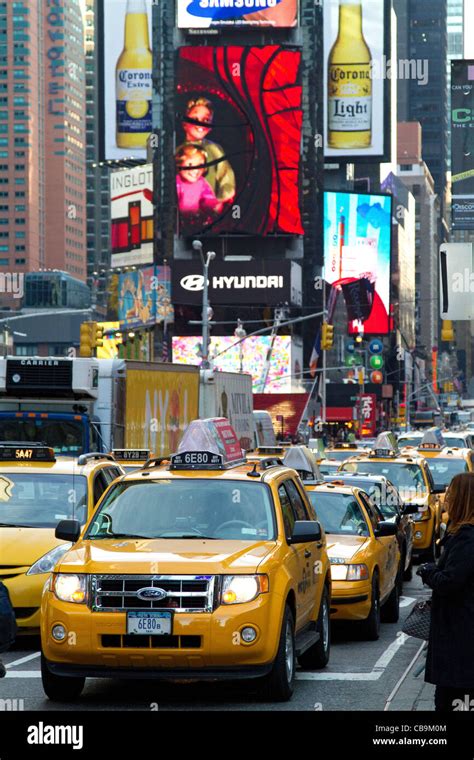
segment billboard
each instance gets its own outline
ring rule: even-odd
[[[211,2],[207,0],[177,0],[177,20],[178,28],[187,29],[249,27],[266,27],[287,28],[296,27],[298,18],[298,0],[215,0]]]
[[[338,192],[324,192],[324,262],[326,282],[332,286],[337,293],[342,292],[346,303],[350,333],[361,332],[380,335],[388,333],[390,328],[390,283],[392,195],[362,194]]]
[[[276,261],[264,259],[255,261],[233,262],[220,261],[212,262],[209,273],[208,288],[210,303],[217,305],[256,305],[277,306],[287,304],[302,306],[302,270],[300,265],[295,262],[286,260]],[[201,305],[204,285],[201,261],[175,260],[172,265],[172,290],[173,304]]]
[[[386,155],[388,148],[389,119],[388,112],[390,99],[389,90],[392,75],[390,56],[390,4],[385,0],[363,0],[359,3],[336,0],[325,0],[323,8],[324,30],[324,120],[325,124],[324,147],[325,157],[344,160],[379,160]]]
[[[169,266],[152,266],[120,274],[119,279],[118,308],[118,316],[121,328],[150,326],[160,322],[173,322],[174,312],[171,300],[171,287]]]
[[[474,318],[474,288],[473,243],[446,243],[440,246],[440,268],[440,318],[444,320],[470,320]]]
[[[452,228],[462,230],[474,230],[474,60],[453,60],[451,66],[451,153],[452,183]]]
[[[302,98],[301,51],[273,44],[261,47],[230,46],[183,47],[178,51],[176,112],[176,190],[179,215],[178,230],[181,235],[233,233],[259,235],[279,234],[302,235],[300,186],[301,162]]]
[[[248,373],[252,376],[253,392],[259,392],[268,352],[272,341],[270,336],[252,336],[237,344],[236,336],[212,336],[210,343],[209,358],[216,369],[223,371]],[[298,377],[302,369],[302,344],[292,340],[291,336],[276,336],[274,340],[268,377],[265,387],[265,393],[282,393],[300,390]],[[201,361],[201,338],[194,336],[176,336],[172,338],[173,363],[199,365]]]
[[[129,158],[145,160],[147,141],[152,129],[152,0],[136,0],[133,6],[127,4],[127,0],[103,0],[102,16],[100,26],[100,38],[103,42],[100,47],[101,73],[103,88],[103,111],[102,115],[103,147],[102,152],[104,160],[113,160]]]
[[[153,167],[151,163],[146,165],[118,171],[111,173],[111,267],[130,266],[153,263],[154,214],[153,197]]]

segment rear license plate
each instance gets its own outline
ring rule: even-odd
[[[171,635],[172,631],[172,613],[161,611],[131,611],[127,613],[127,634],[152,635]]]

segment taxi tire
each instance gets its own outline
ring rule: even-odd
[[[397,580],[390,594],[381,609],[381,617],[383,622],[390,623],[396,623],[399,619],[399,610],[400,592],[397,577]]]
[[[301,667],[305,669],[320,669],[325,667],[329,662],[331,641],[330,634],[330,607],[329,596],[327,588],[325,586],[322,596],[316,629],[320,636],[318,642],[313,645],[298,658],[298,662]],[[326,644],[323,630],[325,620],[328,627]],[[326,617],[324,612],[326,609]]]
[[[41,673],[43,689],[47,696],[51,701],[62,702],[67,702],[77,699],[82,693],[85,683],[85,677],[75,677],[59,676],[50,672],[43,654],[41,656]]]
[[[364,621],[361,621],[360,625],[362,633],[367,640],[374,641],[379,639],[380,635],[381,618],[380,595],[378,581],[378,573],[375,572],[372,580],[371,607],[369,615]]]
[[[291,697],[294,690],[295,674],[296,669],[295,626],[293,614],[289,606],[290,605],[286,605],[283,618],[277,654],[271,672],[261,681],[262,689],[261,694],[263,699],[267,701],[278,702],[288,701]],[[289,680],[288,673],[286,659],[286,645],[288,626],[290,626],[292,643],[293,659],[292,674]]]

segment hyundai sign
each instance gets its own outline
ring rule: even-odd
[[[221,305],[263,305],[276,306],[286,304],[300,306],[302,302],[302,276],[300,264],[289,261],[261,261],[229,262],[212,262],[209,271],[209,299],[212,304]],[[201,263],[197,261],[175,261],[172,268],[172,295],[174,304],[202,305],[204,282]]]

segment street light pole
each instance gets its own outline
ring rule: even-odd
[[[203,266],[203,274],[204,278],[203,287],[202,323],[202,369],[210,369],[209,354],[209,309],[208,286],[208,280],[209,266],[210,262],[216,257],[216,253],[212,251],[208,251],[204,257],[201,241],[195,240],[192,244],[194,249],[200,251],[201,259]]]

